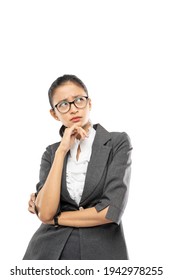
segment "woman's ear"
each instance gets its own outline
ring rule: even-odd
[[[54,119],[59,121],[59,119],[56,114],[54,110],[52,109],[50,109],[50,113],[51,115]]]

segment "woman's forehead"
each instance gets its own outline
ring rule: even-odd
[[[70,98],[74,98],[80,95],[83,95],[85,92],[83,88],[71,82],[68,82],[58,87],[54,90],[53,98],[57,100],[65,100]]]

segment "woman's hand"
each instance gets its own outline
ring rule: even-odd
[[[33,214],[36,214],[35,209],[35,202],[36,198],[35,193],[33,193],[30,195],[30,199],[28,203],[28,211]]]
[[[68,152],[74,143],[75,139],[76,138],[81,139],[85,139],[85,137],[88,137],[87,133],[83,128],[78,126],[75,123],[72,127],[68,128],[65,129],[64,134],[59,147],[58,150],[61,150],[66,153]]]

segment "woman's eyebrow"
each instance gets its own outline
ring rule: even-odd
[[[59,101],[58,103],[65,101],[68,101],[68,98],[66,98],[64,99]],[[74,99],[80,96],[82,96],[78,94],[78,95],[71,96],[74,98]]]

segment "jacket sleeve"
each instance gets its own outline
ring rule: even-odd
[[[40,191],[44,184],[46,180],[50,170],[51,166],[51,150],[49,145],[46,149],[46,150],[43,154],[41,160],[39,176],[39,181],[36,186],[36,195],[37,195],[39,191]]]
[[[107,211],[106,218],[118,224],[119,224],[127,202],[129,188],[131,169],[131,152],[132,148],[129,136],[124,132],[119,134],[118,138],[112,137],[113,149],[112,160],[108,168],[106,180],[102,196],[99,202],[95,205],[96,211],[100,211],[109,206]]]
[[[48,146],[42,156],[41,160],[39,176],[39,181],[36,186],[36,191],[35,195],[37,196],[39,192],[42,188],[45,183],[46,180],[48,175],[51,168],[55,153],[55,149],[56,150],[59,143],[56,143],[58,144]],[[57,213],[55,214],[59,214],[60,212],[60,203],[57,208]],[[38,216],[38,212],[35,206],[36,215],[37,214]]]

